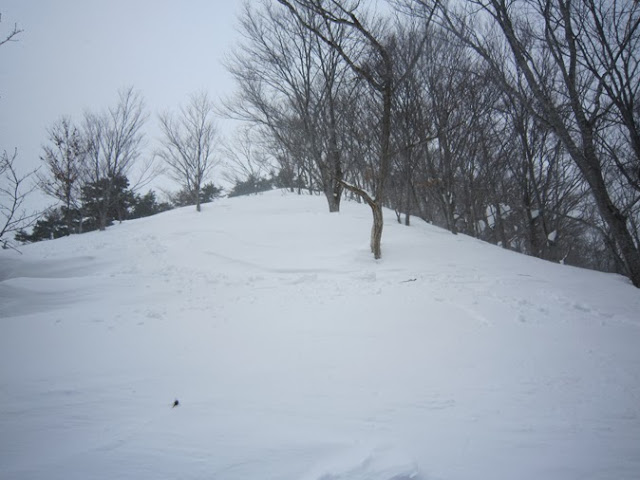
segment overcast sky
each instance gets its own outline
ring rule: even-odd
[[[157,112],[176,108],[185,101],[190,93],[205,89],[214,100],[233,91],[233,82],[221,62],[237,40],[236,28],[242,0],[1,0],[0,5],[2,16],[0,36],[6,36],[15,22],[23,30],[18,41],[0,47],[0,150],[12,151],[18,147],[18,169],[24,172],[41,164],[39,157],[42,145],[47,139],[46,129],[62,115],[69,115],[79,122],[85,109],[102,110],[116,103],[118,89],[131,85],[142,92],[150,113],[148,129],[150,147],[157,135],[156,125]]]

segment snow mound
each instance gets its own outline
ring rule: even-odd
[[[16,480],[156,479],[285,480],[578,480],[640,479],[640,294],[626,278],[544,262],[418,222],[410,228],[396,223],[394,212],[386,212],[382,260],[374,261],[369,251],[370,211],[365,205],[345,201],[340,214],[330,214],[321,196],[299,196],[277,191],[258,196],[220,200],[204,206],[200,214],[190,207],[112,226],[108,230],[25,246],[22,254],[0,250],[0,478]]]

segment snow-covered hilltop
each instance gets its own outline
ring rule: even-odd
[[[287,480],[640,479],[640,293],[626,278],[543,262],[420,223],[410,228],[397,224],[391,211],[386,218],[382,260],[374,261],[369,252],[370,211],[364,204],[344,203],[341,214],[328,214],[323,198],[272,192],[260,196],[227,199],[203,206],[203,212],[180,209],[95,232],[27,246],[21,254],[0,251],[0,479],[154,479]]]

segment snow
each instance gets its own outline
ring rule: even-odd
[[[495,206],[491,205],[487,206],[485,212],[487,219],[488,226],[493,229],[494,228],[498,218],[505,218],[511,211],[511,206],[504,204],[499,204],[500,209],[498,210]]]
[[[382,260],[374,261],[367,247],[371,213],[366,205],[344,202],[340,214],[329,214],[323,197],[270,192],[260,196],[225,199],[204,205],[200,215],[191,207],[116,225],[107,230],[25,246],[21,253],[0,251],[0,479],[270,479],[277,480],[638,479],[640,470],[640,293],[623,277],[539,261],[425,224],[397,225],[393,211],[386,211]]]

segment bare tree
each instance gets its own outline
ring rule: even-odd
[[[222,141],[222,155],[224,158],[223,166],[227,169],[223,175],[225,179],[233,183],[250,178],[262,178],[268,175],[274,168],[263,148],[259,144],[258,140],[252,135],[252,129],[246,125],[237,130],[235,137],[230,141]]]
[[[428,145],[433,139],[431,116],[425,96],[426,92],[421,74],[424,68],[423,64],[428,52],[421,54],[415,68],[408,68],[410,63],[415,61],[416,49],[421,47],[423,32],[405,28],[401,25],[397,35],[395,52],[397,68],[400,72],[409,70],[401,84],[397,87],[393,112],[392,137],[394,155],[389,184],[388,201],[395,210],[398,222],[402,223],[401,214],[405,214],[404,223],[409,227],[411,215],[417,212],[421,206],[416,194],[416,184],[419,180],[419,168],[425,158]]]
[[[572,218],[585,201],[585,183],[561,143],[549,127],[541,124],[518,98],[505,94],[498,107],[503,115],[504,127],[498,134],[503,138],[504,151],[502,164],[503,174],[514,192],[501,201],[510,205],[513,219],[510,223],[511,229],[511,242],[514,249],[538,257],[556,261],[566,258],[576,244],[580,241],[579,237],[586,226],[585,222]],[[531,97],[523,90],[522,95]]]
[[[86,166],[84,184],[100,184],[101,196],[97,199],[98,228],[104,231],[108,222],[108,213],[118,199],[113,196],[113,188],[129,175],[140,156],[142,143],[144,138],[142,128],[147,118],[144,102],[140,93],[129,87],[119,91],[118,104],[105,112],[97,114],[89,112],[85,114],[83,129],[83,134],[86,144]]]
[[[160,125],[164,136],[161,147],[157,154],[165,161],[173,178],[180,183],[183,188],[193,196],[193,202],[196,206],[197,212],[201,211],[201,189],[214,165],[214,155],[217,132],[213,117],[214,106],[205,92],[192,94],[187,105],[180,108],[180,112],[177,116],[167,112],[159,116]]]
[[[371,208],[373,219],[370,243],[370,247],[375,259],[381,258],[381,241],[383,229],[383,214],[382,210],[385,192],[385,185],[391,162],[391,118],[395,76],[393,59],[386,45],[368,28],[363,24],[356,12],[358,3],[345,6],[333,1],[334,8],[326,8],[324,2],[311,0],[307,1],[294,1],[278,0],[287,7],[298,20],[302,24],[339,53],[343,59],[380,97],[381,107],[379,160],[375,174],[375,182],[373,195],[363,189],[343,181],[345,188],[360,196]],[[333,34],[332,25],[344,25],[357,32],[375,56],[379,65],[374,72],[370,66],[360,64],[348,54]],[[327,28],[325,32],[317,26],[306,21],[301,9],[316,15],[324,21]]]
[[[286,7],[297,21],[335,51],[358,76],[363,79],[375,94],[379,102],[379,137],[378,159],[375,171],[371,172],[374,187],[371,193],[355,185],[342,181],[343,186],[363,199],[371,209],[373,217],[370,246],[375,259],[381,258],[381,241],[383,229],[383,214],[382,210],[385,200],[385,189],[391,167],[392,157],[391,133],[392,121],[392,108],[396,89],[410,69],[415,65],[415,61],[409,62],[409,68],[404,72],[398,72],[394,64],[393,47],[394,39],[392,34],[386,32],[380,23],[376,26],[368,26],[361,13],[360,1],[335,1],[327,2],[320,0],[277,0]],[[335,33],[337,27],[348,29],[353,35],[349,40],[363,46],[369,53],[364,56],[365,62],[361,61],[362,56],[353,56]],[[320,22],[308,20],[316,17]]]
[[[320,190],[324,192],[331,212],[339,211],[343,188],[340,182],[345,172],[345,116],[355,101],[351,87],[353,75],[340,56],[281,8],[262,1],[261,7],[255,8],[247,3],[241,26],[246,42],[228,59],[227,66],[239,85],[238,95],[231,102],[227,102],[227,110],[235,117],[251,123],[270,141],[262,142],[273,158],[283,162],[280,166],[284,177],[291,177],[291,188],[296,184],[300,190],[303,182],[310,190]],[[340,37],[347,35],[347,29],[336,29],[333,34]]]
[[[35,186],[28,186],[27,182],[35,172],[31,172],[24,175],[19,175],[16,170],[15,162],[18,155],[17,148],[11,156],[5,150],[0,156],[0,245],[4,248],[14,248],[13,239],[8,237],[27,227],[31,226],[36,217],[36,214],[28,214],[24,208],[24,203],[26,198],[35,188]]]
[[[41,158],[45,165],[47,173],[37,173],[40,188],[44,193],[62,202],[64,220],[70,233],[74,231],[73,226],[75,214],[81,207],[81,198],[82,176],[85,171],[85,143],[79,130],[72,122],[69,117],[62,117],[48,129],[49,143],[43,147]]]

